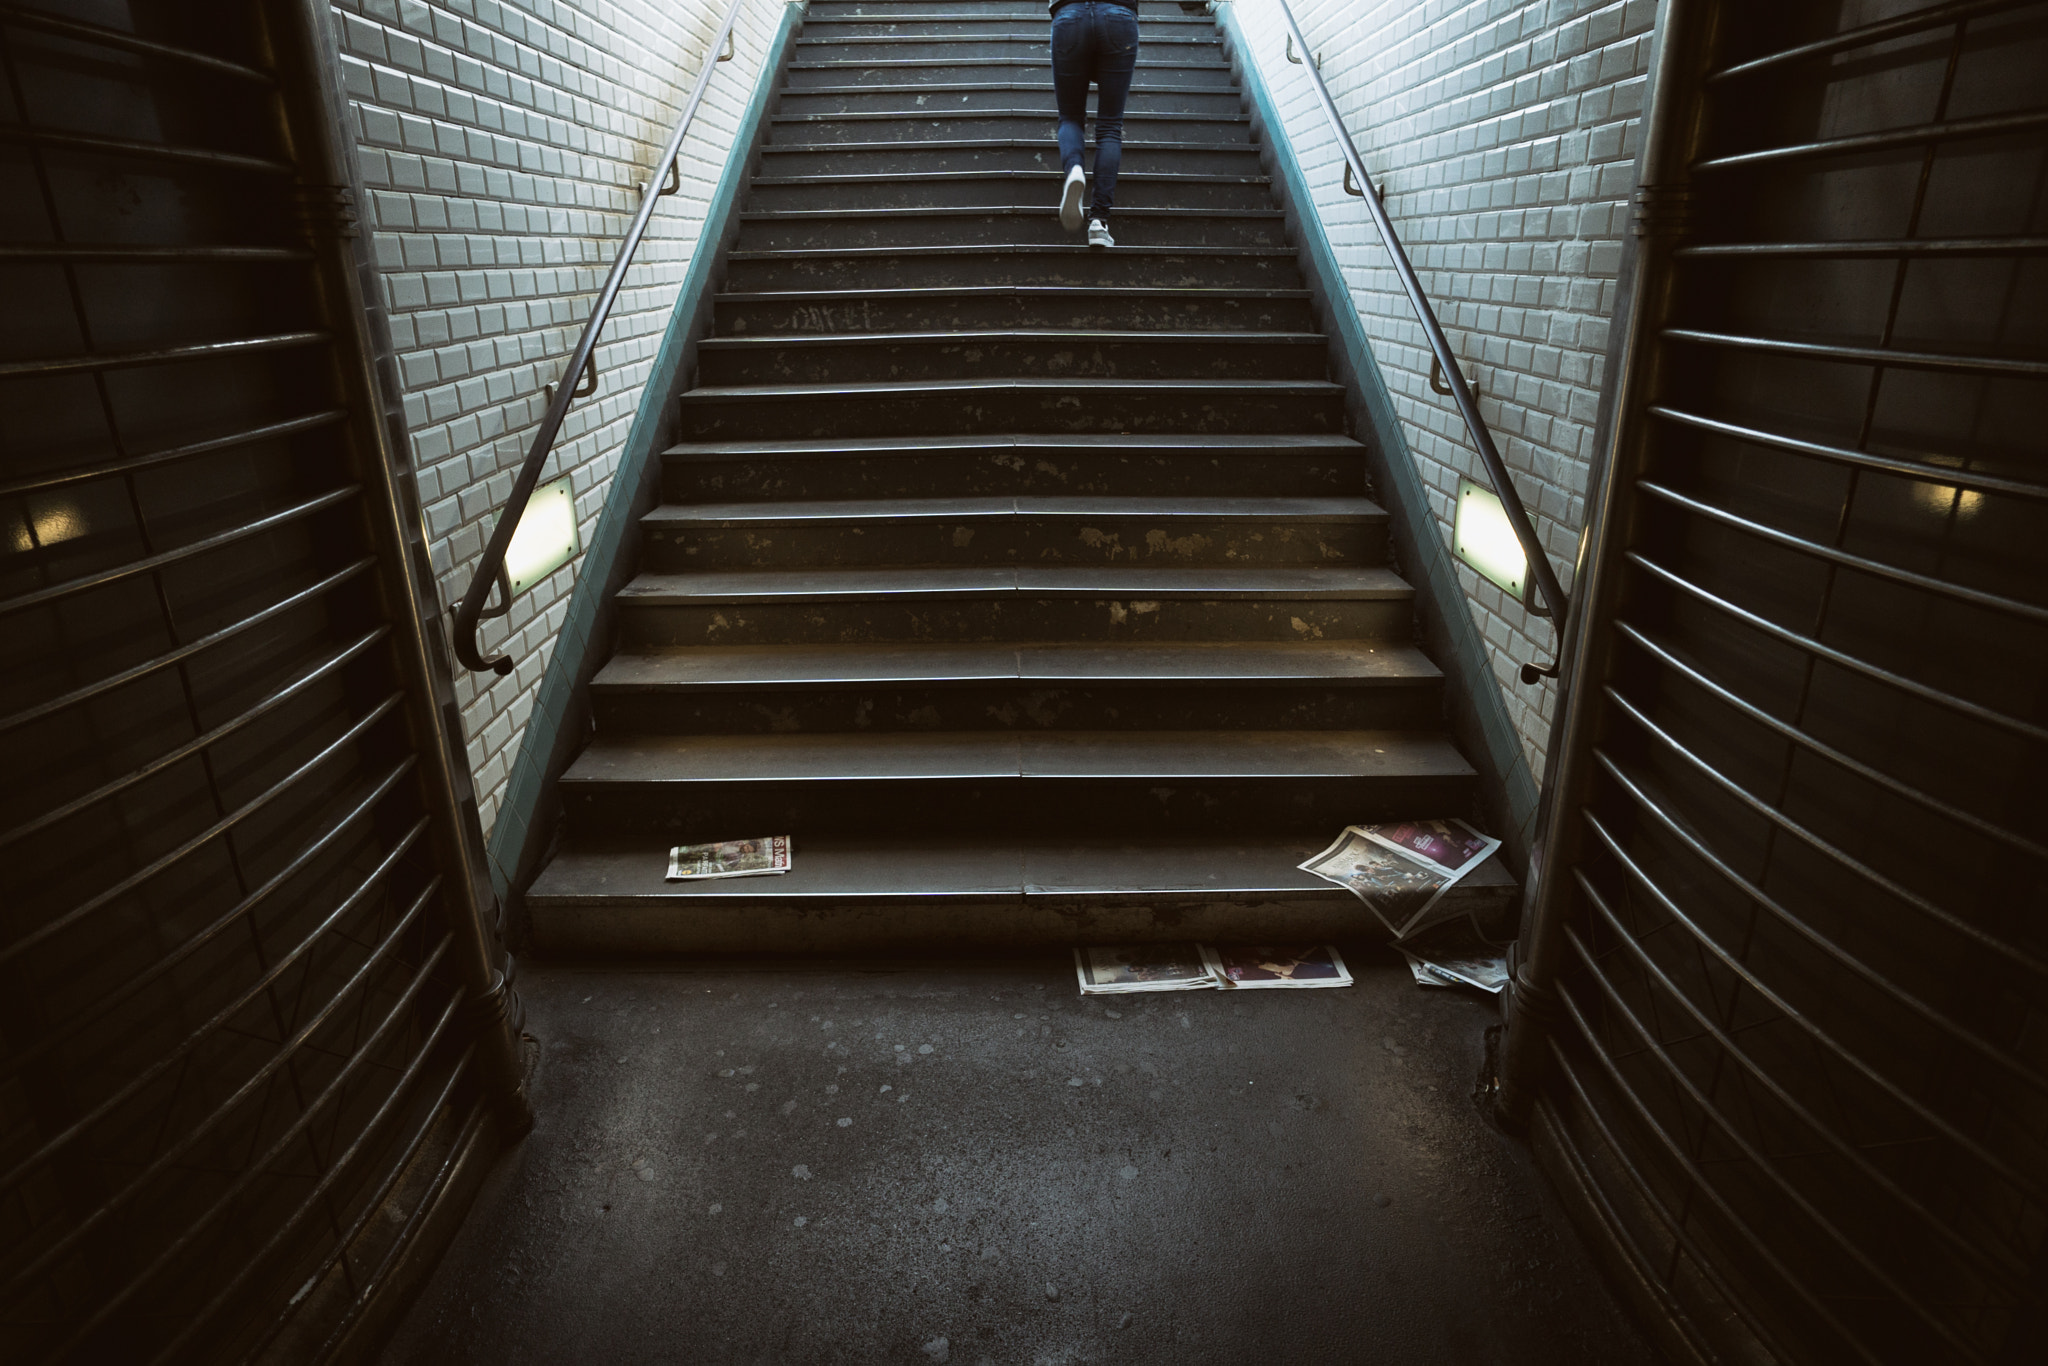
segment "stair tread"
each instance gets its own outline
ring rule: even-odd
[[[818,220],[837,221],[888,218],[939,218],[975,215],[1051,217],[1056,211],[1054,205],[996,205],[971,206],[838,207],[827,209],[778,209],[749,211],[739,215],[743,220],[756,221],[783,220]],[[1244,208],[1222,209],[1163,207],[1120,208],[1116,212],[1118,219],[1141,217],[1176,217],[1278,219],[1283,217],[1281,210]]]
[[[838,153],[914,148],[920,151],[1020,148],[1047,151],[1047,139],[991,138],[956,138],[907,141],[793,143],[769,143],[762,146],[763,158],[779,153]],[[1258,152],[1257,144],[1248,142],[1207,142],[1187,140],[1134,139],[1123,142],[1126,152],[1150,150]]]
[[[1190,516],[1283,522],[1384,521],[1385,510],[1363,497],[1291,497],[1249,498],[1178,495],[1089,496],[1085,495],[991,495],[987,496],[884,499],[817,499],[715,503],[664,503],[644,514],[642,524],[658,526],[718,523],[861,521],[891,521],[918,517],[939,518],[1015,516],[1068,517]]]
[[[885,732],[803,732],[765,735],[599,735],[571,762],[563,784],[683,784],[857,780],[1137,779],[1166,781],[1254,779],[1469,777],[1475,770],[1445,737],[1429,731],[1296,731]]]
[[[751,180],[753,187],[826,186],[855,186],[869,184],[931,183],[1019,180],[1027,179],[1051,183],[1062,181],[1063,173],[1056,169],[994,169],[969,171],[835,173],[782,176],[761,175]],[[1120,172],[1119,183],[1140,182],[1261,185],[1271,184],[1265,175],[1237,175],[1209,172],[1132,172]]]
[[[1342,393],[1342,386],[1330,381],[1298,379],[1130,379],[1043,377],[1003,377],[997,378],[950,380],[940,379],[775,385],[699,386],[680,395],[684,403],[741,398],[769,398],[782,399],[826,395],[880,396],[904,393],[964,392],[1027,390],[1064,392],[1134,390],[1145,392],[1194,391],[1204,393]]]
[[[949,257],[977,254],[1028,255],[1065,254],[1103,260],[1100,251],[1078,243],[893,245],[879,247],[736,249],[727,256],[729,261],[763,262],[832,259],[871,260],[890,257]],[[1236,246],[1158,246],[1136,245],[1115,248],[1116,258],[1143,256],[1166,258],[1234,256],[1295,259],[1296,251],[1288,247]]]
[[[666,850],[641,844],[572,846],[555,857],[527,893],[528,904],[537,907],[638,900],[816,898],[821,901],[908,897],[973,898],[992,896],[1140,896],[1161,893],[1231,895],[1276,893],[1351,901],[1350,892],[1300,870],[1297,865],[1328,846],[1329,836],[1143,841],[908,839],[899,842],[803,840],[794,847],[790,872],[768,877],[672,882],[665,880]],[[1456,890],[1500,893],[1515,886],[1514,878],[1498,859],[1487,859],[1457,884]]]
[[[779,455],[852,457],[937,451],[1004,450],[1088,451],[1093,450],[1185,451],[1193,453],[1321,450],[1362,457],[1367,449],[1352,436],[1334,433],[1301,433],[1268,435],[1220,433],[1107,435],[1094,433],[1052,434],[847,437],[677,443],[663,453],[677,459],[718,460]]]
[[[1052,641],[1015,644],[959,643],[884,645],[701,646],[653,653],[616,653],[602,668],[591,685],[600,692],[655,692],[697,687],[762,688],[894,684],[916,686],[1014,681],[1037,684],[1138,682],[1152,684],[1292,683],[1361,686],[1431,683],[1442,677],[1435,664],[1416,647],[1399,643],[1303,642],[1092,643]]]
[[[1152,568],[1141,565],[1052,568],[1010,567],[823,568],[639,573],[620,591],[619,600],[632,605],[685,605],[695,603],[884,599],[908,596],[1085,595],[1117,599],[1191,597],[1205,599],[1247,598],[1385,600],[1412,597],[1413,588],[1392,570],[1381,567]]]
[[[911,301],[965,298],[1094,298],[1121,299],[1162,298],[1199,302],[1239,299],[1292,300],[1312,298],[1307,289],[1246,287],[1062,285],[1006,285],[885,287],[873,289],[830,289],[724,292],[715,296],[716,302],[793,302],[807,300],[838,300]]]
[[[706,337],[699,344],[703,350],[745,351],[776,347],[841,347],[914,343],[927,344],[989,345],[998,342],[1059,342],[1076,343],[1256,345],[1327,345],[1327,337],[1316,332],[1206,329],[1200,330],[1150,330],[1017,327],[937,330],[927,329],[881,332],[795,332]]]
[[[949,119],[978,119],[1016,117],[1056,117],[1056,112],[1042,107],[982,108],[946,106],[913,106],[894,109],[814,112],[773,116],[771,123],[790,125],[848,122],[904,121],[927,122]],[[1193,111],[1126,111],[1126,121],[1143,120],[1249,125],[1251,119],[1247,115]]]

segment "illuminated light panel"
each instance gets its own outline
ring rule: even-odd
[[[512,536],[505,558],[505,571],[514,597],[548,577],[577,554],[581,546],[568,475],[536,488]]]
[[[1527,602],[1528,560],[1506,516],[1501,500],[1492,490],[1461,477],[1459,487],[1453,533],[1453,547],[1457,557],[1519,601]]]

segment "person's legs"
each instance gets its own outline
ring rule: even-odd
[[[1086,188],[1082,170],[1086,109],[1092,64],[1089,26],[1085,21],[1086,4],[1069,4],[1052,15],[1051,52],[1058,122],[1057,138],[1063,171],[1060,207],[1061,222],[1070,232],[1082,227],[1081,208]]]
[[[1096,144],[1093,197],[1089,216],[1106,224],[1112,212],[1115,186],[1120,166],[1124,114],[1138,49],[1138,19],[1134,12],[1116,4],[1099,4],[1091,7],[1096,13],[1097,38],[1092,72],[1098,91],[1095,132]]]

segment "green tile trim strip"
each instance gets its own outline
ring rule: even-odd
[[[1304,174],[1285,133],[1286,126],[1242,35],[1233,4],[1214,7],[1233,68],[1253,108],[1254,132],[1283,205],[1317,309],[1337,344],[1334,355],[1360,440],[1367,445],[1377,501],[1389,511],[1400,569],[1416,588],[1421,641],[1446,675],[1447,722],[1454,737],[1480,772],[1482,812],[1504,839],[1504,852],[1518,875],[1526,871],[1539,796],[1521,740],[1510,718],[1482,636],[1468,609],[1451,553],[1437,525],[1394,407]]]
[[[766,117],[802,22],[803,6],[785,3],[778,30],[708,206],[703,228],[623,447],[596,526],[584,550],[564,620],[535,696],[487,845],[492,880],[507,915],[506,934],[516,950],[527,942],[520,895],[546,859],[557,815],[553,783],[578,751],[589,728],[588,688],[611,636],[611,599],[631,574],[633,537],[639,518],[658,498],[660,462],[655,454],[673,441],[674,400],[693,368],[698,341],[706,332],[723,257],[738,226],[736,209],[747,185]]]

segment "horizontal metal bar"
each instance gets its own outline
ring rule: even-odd
[[[1661,419],[1730,438],[1827,461],[1946,486],[2048,502],[2048,484],[2040,484],[1933,464],[1927,461],[1888,456],[1803,439],[1659,405],[1650,405],[1645,411]]]
[[[1593,757],[1641,808],[1740,893],[1849,972],[1955,1040],[2039,1091],[2048,1092],[2048,1078],[1966,1029],[1929,1004],[1888,979],[1811,926],[1743,876],[1684,827],[1623,770],[1612,757],[1596,747]],[[2033,1183],[2021,1178],[2016,1184],[2033,1190]]]
[[[292,263],[312,260],[312,252],[300,248],[261,246],[170,246],[99,244],[74,244],[57,242],[35,245],[0,245],[0,264],[48,262],[79,265],[128,264]]]
[[[1960,355],[1769,338],[1685,328],[1667,328],[1662,334],[1667,340],[1794,356],[1907,369],[1916,369],[2017,378],[2048,378],[2048,360]]]
[[[0,1075],[15,1075],[67,1041],[155,981],[245,917],[298,874],[378,805],[415,766],[411,756],[400,762],[346,813],[339,817],[295,855],[288,864],[214,920],[179,943],[138,974],[119,984],[78,1012],[56,1023],[49,1032],[0,1061]],[[422,817],[394,842],[378,865],[360,883],[349,899],[362,895],[411,848],[425,828],[426,818]]]
[[[2048,728],[2012,717],[1894,673],[1781,626],[1721,598],[1632,550],[1625,552],[1628,559],[1661,580],[1733,618],[1784,643],[1896,689],[1992,725],[2048,744]]]
[[[1709,75],[1706,80],[1714,82],[1751,75],[1783,64],[1801,62],[1950,25],[1970,18],[2038,4],[2040,0],[1959,0],[1857,27],[1834,35],[1735,64]]]
[[[257,812],[347,746],[401,703],[402,693],[392,693],[312,757],[249,802],[211,824],[207,828],[85,902],[43,924],[0,949],[0,964],[6,963],[138,887]]]
[[[1883,1366],[1882,1360],[1870,1351],[1762,1238],[1709,1179],[1683,1147],[1662,1126],[1624,1078],[1565,982],[1558,982],[1557,996],[1582,1036],[1591,1055],[1607,1075],[1616,1093],[1692,1185],[1773,1272],[1778,1281],[1793,1291],[1809,1310],[1871,1366]],[[1561,1057],[1565,1051],[1553,1039],[1553,1047]]]
[[[450,1148],[425,1191],[420,1194],[399,1232],[314,1356],[317,1361],[331,1361],[338,1346],[382,1287],[388,1274],[401,1256],[411,1247],[423,1224],[437,1205],[485,1114],[485,1104],[480,1100],[472,1106],[455,1135]]]
[[[1606,1001],[1611,1014],[1621,1018],[1677,1089],[1683,1092],[1697,1113],[1722,1132],[1725,1140],[1740,1153],[1750,1168],[1776,1187],[1783,1201],[1804,1215],[1807,1222],[1883,1288],[1902,1306],[1967,1359],[1981,1363],[1986,1361],[1977,1348],[1919,1299],[1889,1270],[1869,1255],[1768,1158],[1712,1101],[1692,1077],[1671,1058],[1658,1038],[1628,1005],[1574,927],[1567,925],[1564,933]]]
[[[1799,242],[1763,242],[1692,244],[1676,248],[1673,255],[1686,258],[1865,258],[1970,257],[2048,254],[2048,236],[2023,235],[1985,238],[1885,239]]]
[[[452,934],[444,934],[378,1025],[315,1097],[302,1106],[299,1116],[279,1134],[269,1148],[249,1164],[224,1193],[191,1220],[176,1239],[80,1324],[58,1350],[59,1358],[91,1334],[156,1275],[180,1256],[206,1228],[222,1215],[283,1153],[297,1142],[311,1123],[350,1083],[363,1064],[396,1024],[412,1018],[412,1003],[431,978],[433,970],[452,944]],[[461,1000],[451,998],[430,1029],[436,1041],[454,1019]],[[96,1219],[109,1207],[105,1205],[90,1218]]]
[[[0,734],[44,717],[174,665],[300,605],[358,576],[376,563],[374,557],[367,557],[244,619],[177,648],[18,713],[0,719]]]
[[[13,496],[140,472],[185,459],[307,431],[339,422],[346,414],[340,410],[330,410],[245,431],[131,457],[63,471],[32,475],[0,483],[0,497]]]
[[[1703,1253],[1682,1220],[1674,1216],[1650,1182],[1645,1179],[1594,1101],[1554,1032],[1545,1039],[1560,1073],[1579,1102],[1581,1115],[1593,1126],[1635,1195],[1647,1205],[1675,1244],[1682,1250],[1719,1296],[1771,1353],[1773,1360],[1790,1361],[1794,1359],[1761,1319],[1755,1316],[1745,1297],[1736,1293],[1719,1271],[1719,1258]],[[1638,1272],[1668,1300],[1670,1271],[1648,1261],[1623,1223],[1609,1216],[1636,1261]],[[1589,1170],[1581,1179],[1610,1212],[1613,1207]],[[1564,1132],[1567,1155],[1583,1167],[1585,1162]],[[1709,1354],[1702,1352],[1699,1359],[1710,1360]]]
[[[149,57],[178,62],[211,72],[265,85],[273,84],[271,73],[215,56],[154,41],[132,33],[10,5],[0,5],[0,21],[114,48]]]
[[[1747,534],[1815,558],[1980,607],[2048,625],[2048,608],[1968,587],[1860,556],[1773,528],[1650,480],[1638,480],[1636,487],[1681,508]]]
[[[291,1231],[323,1200],[339,1176],[354,1164],[368,1138],[394,1116],[399,1102],[410,1094],[444,1033],[436,1027],[376,1111],[302,1201],[255,1254],[152,1360],[152,1366],[174,1359],[187,1341],[259,1270],[276,1270],[270,1261]],[[415,1162],[467,1071],[476,1046],[472,1042],[460,1055],[397,1157],[385,1164],[384,1174],[363,1203],[353,1224],[335,1238],[335,1247],[311,1272],[306,1281],[315,1284],[345,1257],[347,1249],[379,1213],[390,1192]],[[283,1314],[244,1357],[245,1361],[261,1352],[287,1320]],[[482,1115],[482,1101],[472,1104],[471,1116]],[[431,1205],[431,1192],[415,1208]],[[395,1243],[401,1248],[410,1241],[401,1236]]]
[[[1617,618],[1614,629],[1670,669],[1726,705],[1816,755],[1950,821],[2044,861],[2048,861],[2047,847],[1910,785],[1839,750],[1771,714],[1727,688],[1634,625]]]
[[[1966,920],[1855,857],[1744,788],[1670,734],[1611,683],[1602,687],[1609,700],[1651,737],[1740,804],[1878,890],[1984,950],[2048,982],[2048,962]]]
[[[0,602],[0,616],[5,616],[133,576],[148,573],[221,548],[313,514],[358,495],[359,487],[351,486],[329,492],[222,533],[170,550],[63,582]]]
[[[221,358],[312,345],[332,339],[325,331],[303,331],[256,338],[243,338],[119,353],[92,354],[18,361],[0,362],[0,379],[51,376]]]
[[[253,1002],[332,931],[336,929],[383,880],[415,842],[424,824],[424,818],[380,860],[379,864],[316,927],[252,981],[234,999],[98,1102],[0,1177],[0,1191],[10,1190],[36,1167],[44,1163],[119,1106],[165,1074]],[[243,911],[239,908],[229,919],[239,919]],[[10,1063],[10,1072],[25,1064]]]
[[[2048,112],[2025,112],[1963,119],[1775,147],[1695,161],[1691,169],[1695,173],[1718,172],[1804,159],[1857,154],[1946,141],[2026,133],[2048,127]]]
[[[380,625],[288,684],[226,722],[163,753],[135,769],[0,834],[0,849],[31,835],[111,797],[235,733],[347,664],[389,633],[389,626]]]
[[[0,141],[114,157],[177,162],[215,170],[245,172],[288,177],[296,173],[294,166],[287,163],[212,149],[144,142],[44,129],[17,124],[0,124]]]
[[[1805,1104],[1740,1047],[1717,1021],[1679,988],[1608,905],[1581,866],[1572,869],[1582,891],[1636,963],[1692,1021],[1793,1116],[1877,1188],[1982,1271],[2000,1293],[2029,1304],[2039,1304],[2039,1296],[2017,1278],[2024,1273],[2014,1264],[1997,1260],[1982,1247],[1978,1239],[1955,1230],[1820,1119]],[[1567,925],[1566,932],[1596,975],[1603,975],[1575,930]]]
[[[2048,1202],[2048,1188],[1995,1154],[1849,1048],[1765,982],[1742,960],[1719,943],[1651,876],[1592,810],[1582,812],[1589,827],[1625,872],[1703,950],[1812,1041],[1926,1125],[1978,1161],[2020,1195],[2039,1204]],[[1829,957],[1854,964],[1851,971],[1880,986],[1884,994],[1903,998],[1903,993],[1829,941],[1819,941]],[[1721,866],[1716,868],[1746,895],[1782,921],[1791,915],[1782,908],[1750,893],[1748,885]],[[1656,817],[1702,858],[1715,863],[1715,858],[1659,810]],[[1814,941],[1815,934],[1801,925],[1796,927],[1803,936]],[[1629,793],[1640,802],[1648,799],[1632,786]],[[1915,1014],[1932,1008],[1919,1006]],[[1950,1022],[1948,1031],[1961,1028]]]

